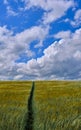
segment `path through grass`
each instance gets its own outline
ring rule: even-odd
[[[21,82],[0,82],[0,130],[29,130],[27,127],[29,125],[28,122],[31,122],[29,119],[33,118],[31,128],[31,130],[81,130],[81,82],[79,81],[36,81],[35,83],[34,102],[32,102],[34,100],[29,100],[33,98],[31,95],[32,95],[31,86],[32,82],[29,82],[23,81]],[[33,114],[33,109],[29,102],[31,102],[31,104],[33,104],[34,110],[34,117]],[[30,110],[29,112],[30,108],[32,112],[32,117],[30,117]],[[25,121],[27,124],[27,126],[26,126]],[[28,108],[27,105],[27,103],[28,104]],[[33,91],[33,86],[32,89]],[[27,117],[29,118],[24,118]],[[30,92],[31,90],[31,94]]]
[[[34,82],[33,81],[31,90],[28,100],[27,107],[27,111],[28,111],[26,115],[26,116],[27,120],[26,118],[25,130],[33,130],[34,124],[34,116],[33,103],[33,99],[35,86]]]

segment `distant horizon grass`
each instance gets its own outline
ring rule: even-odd
[[[35,85],[34,100],[33,104],[34,114],[34,125],[33,130],[81,130],[81,81],[59,81],[55,80],[57,81],[35,81]],[[24,130],[25,120],[25,115],[27,112],[27,104],[28,98],[30,94],[32,83],[32,81],[0,81],[0,130]]]

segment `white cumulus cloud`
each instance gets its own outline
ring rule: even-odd
[[[24,80],[24,76],[27,80],[30,76],[30,79],[80,79],[81,65],[81,42],[80,38],[81,34],[81,29],[79,29],[72,33],[70,32],[69,36],[67,41],[66,32],[59,32],[55,37],[61,38],[59,41],[56,41],[49,46],[49,47],[44,50],[44,55],[41,57],[36,59],[32,59],[26,63],[19,63],[17,66],[17,73],[22,74],[23,76],[22,80],[23,78]],[[65,33],[64,39],[63,37],[63,33]],[[62,41],[62,44],[59,43]],[[62,36],[62,38],[60,37]]]
[[[38,45],[41,41],[41,44],[48,33],[48,29],[47,28],[43,28],[40,26],[35,26],[29,29],[27,29],[20,33],[18,33],[14,35],[13,31],[10,31],[9,28],[8,30],[6,26],[2,26],[4,27],[0,27],[0,76],[1,74],[3,78],[5,74],[5,77],[8,79],[10,79],[11,76],[11,80],[16,73],[17,65],[16,67],[17,63],[15,61],[19,59],[20,55],[23,55],[23,52],[26,56],[27,57],[32,57],[33,55],[33,53],[31,49],[30,51],[30,47],[32,43],[34,40],[38,40],[39,41]]]

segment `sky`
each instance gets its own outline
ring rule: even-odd
[[[81,0],[0,0],[0,80],[80,80],[81,78]]]

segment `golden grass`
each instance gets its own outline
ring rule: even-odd
[[[35,113],[39,116],[37,116],[37,120],[39,120],[40,124],[41,124],[38,129],[38,125],[37,123],[37,129],[43,130],[46,123],[47,124],[45,129],[48,130],[53,130],[51,129],[57,130],[66,130],[66,126],[68,130],[72,128],[68,128],[77,116],[81,116],[81,83],[80,81],[76,82],[78,81],[54,81],[42,82],[38,81],[40,82],[36,82],[35,99],[35,100],[37,107],[37,113]],[[63,123],[67,125],[64,125],[64,129],[62,126]],[[76,130],[76,126],[75,128],[74,130]],[[53,125],[55,124],[56,126]],[[67,123],[64,123],[65,122]],[[55,129],[54,128],[55,126]],[[72,129],[73,130],[73,127]]]
[[[0,130],[7,130],[5,129],[12,130],[19,130],[19,127],[21,126],[20,122],[21,124],[24,117],[24,115],[27,110],[27,102],[28,96],[30,92],[31,88],[30,89],[31,85],[31,82],[11,82],[7,81],[9,82],[0,82],[0,125],[1,123],[0,128]]]
[[[78,115],[78,118],[81,114],[81,82],[79,81],[36,81],[35,84],[34,103],[35,124],[34,122],[35,128],[33,129],[38,130],[66,130],[66,127],[68,130],[72,128],[72,130],[79,130],[77,126],[73,129],[74,125],[72,126],[71,126],[77,117]],[[23,122],[25,113],[27,110],[27,101],[31,88],[31,82],[27,81],[16,81],[6,82],[2,81],[4,82],[0,82],[0,124],[0,130],[23,130],[23,126],[24,124]]]

